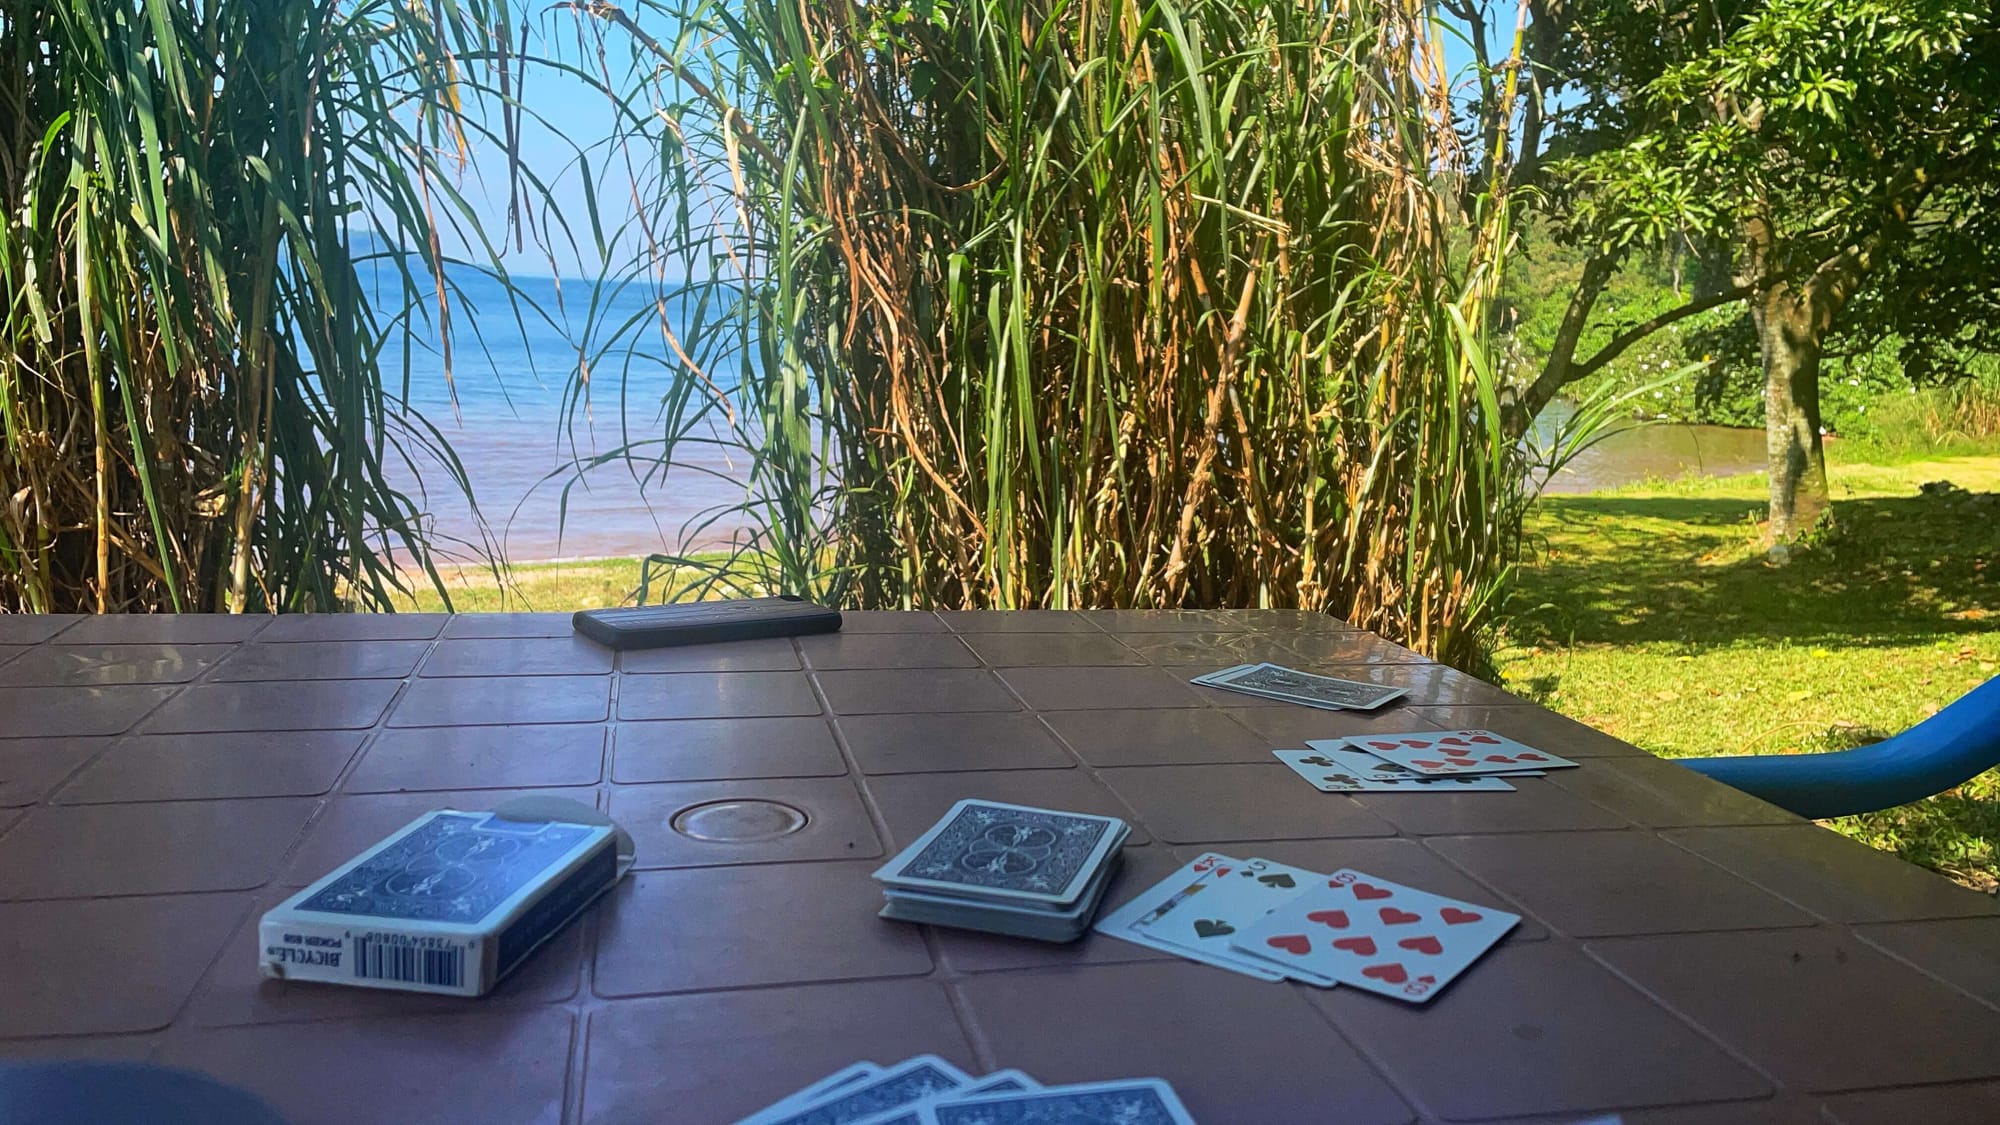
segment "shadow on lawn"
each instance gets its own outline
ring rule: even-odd
[[[1992,630],[2000,619],[2000,493],[1952,493],[1835,502],[1835,529],[1780,568],[1755,549],[1762,504],[1737,499],[1564,497],[1544,501],[1514,600],[1510,629],[1517,644],[1678,642],[1711,646],[1744,639],[1838,644],[1844,647],[1896,644]]]

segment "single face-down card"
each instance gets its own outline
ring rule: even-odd
[[[876,879],[890,886],[970,897],[1067,904],[1076,900],[1109,852],[1124,836],[1122,822],[1115,818],[968,799],[957,802],[940,822],[873,874]]]
[[[1426,1003],[1519,923],[1518,915],[1425,892],[1344,868],[1276,910],[1234,940],[1235,949],[1283,965],[1291,965],[1409,1003]]]
[[[1280,749],[1272,751],[1278,759],[1322,792],[1457,792],[1514,791],[1514,786],[1499,777],[1477,776],[1427,778],[1401,767],[1358,751],[1317,749],[1301,750]]]
[[[1407,689],[1302,672],[1269,662],[1231,668],[1197,679],[1205,685],[1329,709],[1373,709],[1405,694]]]
[[[1529,770],[1575,768],[1577,763],[1486,730],[1464,730],[1443,732],[1430,731],[1393,734],[1374,734],[1348,738],[1348,745],[1407,768],[1423,776],[1446,776],[1462,774],[1500,774]]]

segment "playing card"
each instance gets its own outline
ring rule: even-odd
[[[942,1099],[921,1109],[923,1125],[1195,1125],[1168,1083],[1150,1078],[1049,1087],[1033,1091]]]
[[[1105,935],[1267,981],[1286,979],[1275,965],[1241,955],[1230,949],[1200,949],[1173,944],[1133,926],[1140,919],[1160,916],[1209,888],[1208,879],[1213,873],[1234,871],[1241,861],[1217,853],[1206,853],[1099,919],[1093,929]]]
[[[884,1068],[870,1061],[861,1061],[821,1078],[751,1116],[740,1121],[737,1125],[758,1125],[777,1120],[853,1083],[881,1074]]]
[[[1294,966],[1399,1000],[1421,1004],[1437,994],[1520,921],[1517,915],[1407,887],[1345,868],[1292,899],[1234,939],[1234,948],[1277,964]]]
[[[922,1125],[922,1108],[939,1101],[980,1095],[1042,1089],[1041,1084],[1016,1068],[998,1071],[978,1079],[962,1089],[939,1094],[915,1103],[855,1122],[854,1125]]]
[[[1205,685],[1328,709],[1373,709],[1405,694],[1405,689],[1302,672],[1271,663],[1260,663],[1215,673],[1201,680]]]
[[[1368,775],[1380,780],[1423,778],[1416,771],[1378,757],[1358,747],[1364,738],[1345,737],[1334,739],[1307,739],[1303,744],[1310,750],[1336,752],[1336,758],[1346,755],[1342,760],[1356,767],[1366,767],[1372,772]],[[1507,777],[1545,777],[1545,771],[1533,769],[1503,771],[1481,776]]]
[[[1241,664],[1192,677],[1191,682],[1204,685],[1210,685],[1212,681],[1231,674],[1244,671],[1255,666],[1251,664]]]
[[[1129,928],[1183,948],[1201,951],[1213,957],[1228,959],[1238,956],[1228,947],[1233,934],[1262,920],[1264,916],[1307,888],[1325,880],[1325,875],[1254,857],[1237,865],[1218,865],[1205,872],[1193,886],[1199,893],[1181,895],[1134,920]],[[1322,987],[1333,987],[1332,978],[1287,966],[1287,973]]]
[[[1426,776],[1506,773],[1511,771],[1575,768],[1577,763],[1482,729],[1444,732],[1427,731],[1396,734],[1367,735],[1348,739],[1347,744]]]
[[[1281,761],[1323,792],[1415,792],[1514,791],[1514,786],[1499,777],[1483,776],[1446,777],[1422,777],[1406,769],[1359,751],[1343,750],[1280,750],[1272,751]]]
[[[973,1083],[971,1078],[953,1065],[934,1055],[918,1055],[868,1078],[839,1087],[814,1102],[775,1116],[760,1115],[740,1125],[831,1125],[851,1125],[871,1117],[916,1103],[938,1094],[962,1089]]]
[[[1130,829],[1118,818],[967,799],[960,801],[930,830],[873,874],[876,879],[890,886],[981,898],[1020,900],[1068,905],[1075,902],[1111,849],[1119,845]]]

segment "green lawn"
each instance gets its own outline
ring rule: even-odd
[[[1543,501],[1530,521],[1528,544],[1498,662],[1509,688],[1667,757],[1841,749],[1903,729],[2000,671],[2000,454],[1898,464],[1832,466],[1838,530],[1782,567],[1770,564],[1757,546],[1765,485],[1762,476],[1661,484]],[[2000,886],[2000,770],[1937,798],[1883,813],[1829,822],[1832,827],[1989,892]],[[1919,484],[1946,480],[1969,492],[1921,496]]]

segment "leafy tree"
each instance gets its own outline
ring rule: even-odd
[[[1519,153],[1486,150],[1541,186],[1543,204],[1563,237],[1589,250],[1548,358],[1516,403],[1528,419],[1555,394],[1659,328],[1725,303],[1747,300],[1761,357],[1771,465],[1771,536],[1785,540],[1810,528],[1827,501],[1818,380],[1829,340],[1837,334],[1902,340],[1905,362],[1918,375],[1949,367],[1940,360],[1958,348],[1989,346],[2000,319],[2000,71],[2000,23],[1993,7],[1970,0],[1781,0],[1570,6],[1553,0],[1528,0],[1531,22],[1519,33],[1534,77]],[[1732,275],[1676,307],[1625,327],[1586,359],[1576,352],[1597,301],[1629,253],[1676,245],[1703,256],[1727,246]],[[1463,0],[1451,11],[1485,34],[1486,9]]]

